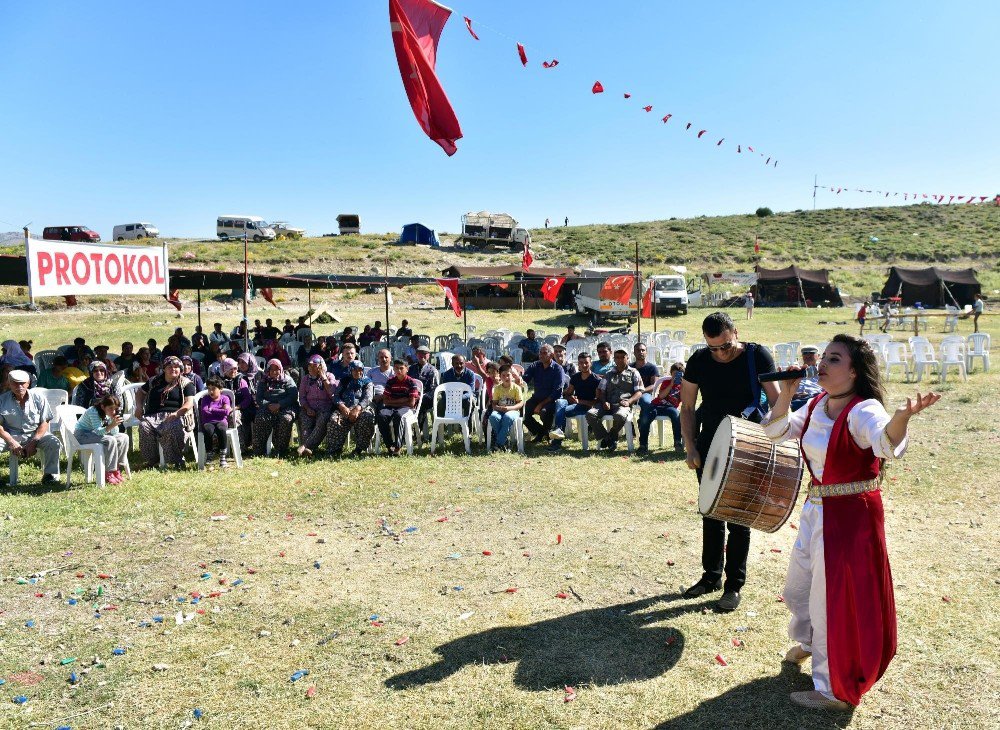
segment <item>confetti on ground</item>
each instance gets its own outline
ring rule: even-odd
[[[510,594],[518,592],[518,588],[514,587],[510,587],[506,589],[506,593]]]
[[[410,636],[405,636],[401,637],[395,641],[395,646],[401,646],[405,644],[410,640]]]
[[[459,617],[458,617],[460,621],[464,621],[470,618],[474,615],[474,611],[468,611],[459,615]]]
[[[555,597],[561,599],[566,599],[568,598],[568,594],[564,592],[560,592],[556,594],[555,593]]]
[[[436,521],[440,523],[446,522],[450,519],[446,516],[438,517]]]
[[[672,646],[675,642],[676,644],[677,637],[674,635],[672,635],[667,638],[665,642],[667,646]]]
[[[741,648],[745,647],[745,643],[740,639],[735,637],[731,639],[731,642],[734,647]]]
[[[485,556],[492,556],[492,551],[486,550],[485,550],[481,553]]]
[[[562,540],[562,536],[561,534],[557,534],[556,539],[556,543],[557,545],[561,544]]]
[[[577,697],[577,695],[574,688],[570,686],[564,686],[564,703],[573,702]]]
[[[724,666],[728,666],[727,662],[721,654],[717,654],[715,657],[715,660],[719,665]]]
[[[300,669],[293,673],[290,677],[290,682],[295,682],[310,674],[308,669]]]
[[[223,521],[228,519],[228,515],[224,514],[217,513],[210,516],[210,521]]]
[[[457,560],[461,558],[461,553],[456,552],[446,556],[446,559],[453,560]]]
[[[951,597],[946,595],[947,596],[942,596],[942,601],[946,603],[950,603],[952,601]]]
[[[202,718],[204,714],[203,710],[199,708],[195,708],[193,711],[193,716],[196,720]]]
[[[780,553],[783,551],[780,549],[776,548],[772,548],[770,551],[773,553]]]
[[[311,699],[315,697],[316,695],[316,691],[317,691],[315,686],[310,686],[306,691],[306,697]]]

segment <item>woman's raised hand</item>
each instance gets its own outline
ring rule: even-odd
[[[904,414],[908,417],[912,417],[940,400],[941,394],[930,392],[924,395],[917,392],[915,399],[907,398],[906,403],[900,406],[897,410],[898,413]]]

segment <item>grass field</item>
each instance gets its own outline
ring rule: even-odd
[[[0,727],[151,728],[447,727],[522,728],[925,728],[997,727],[1000,574],[991,561],[991,528],[1000,518],[994,457],[1000,443],[999,375],[978,368],[967,383],[948,381],[939,405],[914,421],[909,455],[891,469],[884,495],[899,620],[900,650],[884,678],[851,715],[822,715],[792,708],[786,694],[810,687],[807,674],[781,667],[788,613],[777,600],[796,530],[754,534],[743,604],[733,615],[715,614],[710,602],[681,600],[677,590],[699,576],[700,528],[694,478],[672,452],[655,449],[648,458],[582,454],[576,441],[559,457],[529,447],[527,455],[463,455],[455,437],[443,456],[314,463],[251,458],[242,471],[170,474],[143,471],[117,488],[84,487],[77,467],[73,489],[41,490],[34,465],[22,467],[23,487],[0,490],[0,692]],[[84,333],[89,341],[162,338],[178,323],[191,331],[193,312],[181,316],[88,312],[0,315],[2,338],[31,336],[40,350]],[[818,323],[844,314],[829,310],[759,310],[753,322],[739,324],[743,340],[820,342],[849,327]],[[475,312],[469,319],[482,330],[500,325],[560,331],[570,318],[561,313]],[[395,313],[434,335],[461,329],[450,313],[414,310]],[[703,311],[667,321],[695,341]],[[351,302],[345,317],[360,324],[375,317],[365,302]],[[893,404],[913,389],[895,377],[890,391]]]

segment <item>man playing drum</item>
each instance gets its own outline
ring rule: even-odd
[[[733,320],[725,312],[715,312],[704,319],[702,329],[708,347],[697,351],[688,360],[681,387],[681,423],[688,467],[695,470],[699,481],[702,477],[702,467],[719,423],[728,415],[743,416],[760,422],[760,396],[762,387],[769,403],[778,397],[778,388],[774,382],[759,384],[758,375],[775,371],[774,360],[767,350],[753,343],[740,343]],[[728,547],[726,541],[727,523],[703,516],[702,577],[683,594],[687,598],[694,598],[725,588],[717,607],[723,611],[732,611],[739,607],[741,590],[746,578],[746,564],[750,542],[750,528],[729,522]],[[701,404],[696,410],[695,405],[700,392]],[[723,569],[726,575],[724,586],[722,582]]]

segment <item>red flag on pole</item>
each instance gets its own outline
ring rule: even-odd
[[[468,31],[475,40],[480,40],[478,36],[472,28],[472,21],[468,16],[463,16]]]
[[[543,68],[552,68],[557,67],[559,63],[558,59],[554,59],[550,62],[544,60],[542,64]]]
[[[626,306],[630,303],[635,279],[633,275],[617,275],[606,278],[599,295],[601,299],[607,299],[615,301]]]
[[[525,272],[529,270],[533,262],[533,256],[530,251],[530,242],[525,240],[522,257],[522,268]]]
[[[624,99],[628,99],[631,98],[631,94],[629,93],[624,93]]]
[[[166,300],[180,312],[182,308],[182,304],[179,298],[179,289],[171,290],[170,295],[165,297]]]
[[[273,306],[277,307],[273,297],[273,289],[269,288],[262,288],[259,290],[263,298],[269,303]]]
[[[557,300],[560,289],[565,281],[565,277],[549,277],[544,282],[541,288],[544,300],[554,304]]]
[[[653,107],[652,105],[648,105],[643,107],[644,111],[647,112],[647,113],[652,111]]]
[[[436,281],[444,290],[446,298],[457,318],[462,316],[462,310],[458,296],[458,278],[435,279]]]
[[[654,288],[652,280],[648,284],[645,294],[643,295],[642,302],[641,316],[645,318],[650,318],[653,316],[652,311],[652,305]]]
[[[662,119],[662,123],[667,123],[670,119],[672,116],[672,114],[666,114]]]
[[[452,11],[430,0],[389,0],[390,27],[401,78],[414,114],[423,131],[450,156],[458,150],[454,142],[463,136],[458,119],[435,72],[437,47],[441,32]]]
[[[518,42],[517,45],[518,54],[522,63],[522,65],[526,67],[528,61],[525,50],[524,46]]]
[[[592,88],[592,94],[604,93],[604,88],[600,81],[595,81],[595,82]]]
[[[698,138],[700,139],[707,131],[708,130],[703,129],[698,132],[697,137]]]

